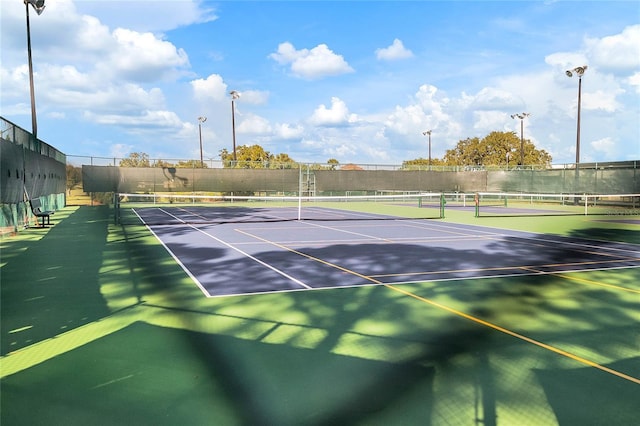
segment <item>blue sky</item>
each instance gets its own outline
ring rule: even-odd
[[[486,136],[490,131],[520,131],[520,122],[509,117],[513,113],[530,112],[524,123],[524,136],[552,154],[554,165],[575,161],[578,79],[565,76],[564,70],[588,64],[582,87],[581,162],[640,160],[640,3],[636,1],[352,1],[240,1],[140,0],[118,1],[47,0],[43,15],[30,14],[39,137],[70,156],[123,157],[132,152],[145,152],[153,158],[199,159],[198,116],[208,117],[202,126],[204,158],[218,160],[221,148],[232,149],[231,89],[242,95],[235,103],[237,145],[259,144],[273,154],[286,153],[299,162],[324,162],[333,157],[341,163],[392,164],[429,155],[424,130],[432,130],[432,156],[441,157],[461,139]],[[1,116],[30,131],[31,127],[26,47],[25,7],[21,0],[0,0],[1,48]]]

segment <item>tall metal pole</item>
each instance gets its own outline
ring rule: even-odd
[[[232,115],[232,127],[233,149],[233,155],[234,167],[237,161],[236,148],[235,120],[235,100],[239,98],[240,94],[236,91],[235,90],[230,92],[231,97],[232,99],[231,103]]]
[[[582,74],[579,74],[578,100],[577,119],[577,125],[576,148],[576,168],[580,161],[580,139],[581,117],[581,94]]]
[[[206,117],[202,116],[201,116],[197,118],[199,123],[198,125],[199,129],[199,133],[200,153],[201,167],[204,168],[203,155],[202,134],[202,123],[204,123],[207,119]]]
[[[523,125],[524,119],[522,119],[520,120],[521,128],[521,135],[520,154],[520,164],[522,168],[524,165],[524,146],[523,129]]]
[[[429,131],[428,134],[428,164],[430,170],[431,168],[431,164],[432,160],[431,155],[431,131]]]
[[[31,107],[32,129],[32,133],[37,140],[37,123],[35,103],[34,83],[33,74],[33,70],[31,48],[30,26],[29,11],[29,4],[25,1],[26,15],[27,41],[28,65],[30,84],[30,97]]]
[[[423,132],[423,135],[428,135],[428,167],[430,171],[431,169],[431,136],[432,130],[428,130],[428,131]]]
[[[521,136],[520,153],[520,166],[524,166],[524,144],[523,129],[523,125],[524,119],[530,115],[529,113],[524,112],[520,114],[512,114],[511,117],[513,119],[517,118],[520,119],[521,129],[521,133],[520,131]]]
[[[580,161],[580,136],[581,114],[581,93],[582,77],[589,66],[584,65],[565,71],[565,73],[568,77],[572,77],[574,73],[577,74],[579,80],[578,93],[578,99],[577,120],[576,143],[576,170]]]

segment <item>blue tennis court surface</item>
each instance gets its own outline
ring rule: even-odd
[[[372,285],[377,285],[475,278],[501,277],[634,267],[640,266],[640,245],[561,237],[429,220],[334,220],[328,221],[294,220],[293,211],[287,216],[277,216],[266,210],[260,211],[264,219],[281,219],[275,222],[258,222],[251,211],[252,222],[246,223],[195,224],[186,223],[194,211],[183,210],[168,213],[176,220],[172,225],[149,225],[150,229],[208,297]],[[328,217],[344,214],[327,208],[323,213]],[[156,211],[145,214],[161,214]]]

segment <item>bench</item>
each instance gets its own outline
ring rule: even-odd
[[[50,224],[50,215],[52,215],[56,212],[52,211],[42,211],[42,205],[40,199],[30,199],[29,202],[31,209],[32,213],[38,218],[42,218],[41,227],[45,227]]]

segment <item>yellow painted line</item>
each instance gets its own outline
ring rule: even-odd
[[[553,274],[561,278],[582,283],[587,284],[594,285],[602,287],[606,287],[628,292],[640,294],[640,290],[633,289],[615,285],[587,279],[559,273]]]
[[[455,309],[399,288],[390,284],[385,284],[369,276],[364,275],[332,263],[304,253],[270,241],[243,231],[237,228],[236,231],[265,242],[271,243],[275,246],[342,271],[359,277],[376,284],[384,285],[387,288],[403,294],[425,303],[461,317],[532,344],[586,365],[600,370],[640,385],[640,379],[617,371],[587,359],[528,337],[510,330]]]
[[[406,295],[420,301],[469,320],[517,338],[573,360],[608,373],[640,385],[640,379],[630,376],[589,360],[536,340],[515,332],[473,316],[412,293],[401,289],[392,285],[386,284],[385,287]]]

